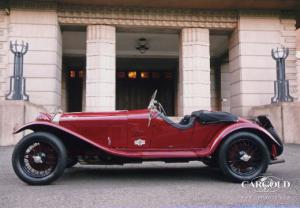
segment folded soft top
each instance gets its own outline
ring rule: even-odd
[[[230,113],[226,112],[214,112],[203,110],[199,110],[201,111],[194,111],[191,115],[192,117],[196,117],[196,118],[200,123],[205,124],[218,123],[229,122],[236,122],[238,121],[238,117]]]

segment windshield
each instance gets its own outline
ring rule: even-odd
[[[151,97],[148,107],[148,109],[152,109],[155,104],[155,97],[156,99],[157,90],[155,90]]]

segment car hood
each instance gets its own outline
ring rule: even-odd
[[[138,110],[120,110],[108,112],[81,112],[65,113],[61,114],[60,118],[61,117],[81,117],[98,117],[115,116],[119,116],[134,115],[143,114],[149,112],[149,110],[147,109],[140,109]]]
[[[112,119],[118,117],[118,118],[125,117],[127,118],[128,115],[137,115],[145,113],[149,111],[146,109],[142,109],[144,110],[120,110],[108,112],[80,112],[62,113],[52,114],[52,115],[45,113],[40,113],[36,120],[39,121],[47,121],[55,123],[59,123],[60,121],[75,120],[90,120],[101,119],[99,120],[106,119]]]
[[[114,116],[118,116],[127,115],[128,111],[129,110],[121,110],[119,111],[103,112],[79,112],[69,113],[65,113],[61,114],[61,118],[65,118],[72,117],[76,118],[77,116],[78,118],[85,117],[99,117]]]

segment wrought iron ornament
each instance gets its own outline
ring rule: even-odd
[[[7,100],[29,100],[29,96],[25,93],[26,87],[26,82],[24,77],[23,76],[23,58],[26,53],[27,53],[28,49],[28,43],[24,44],[23,40],[21,44],[16,41],[14,43],[10,40],[10,49],[11,51],[14,55],[14,69],[13,76],[10,76],[10,90],[6,97]]]
[[[271,98],[271,102],[273,103],[286,102],[293,102],[294,98],[290,95],[289,90],[289,80],[286,80],[285,73],[285,59],[288,57],[289,53],[289,49],[284,47],[275,49],[272,49],[271,53],[274,60],[276,60],[276,67],[277,79],[274,83],[274,91],[275,95]]]

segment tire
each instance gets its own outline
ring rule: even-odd
[[[51,183],[60,177],[63,173],[66,167],[67,163],[67,154],[66,149],[63,143],[54,135],[49,133],[43,132],[34,132],[22,138],[16,146],[15,146],[12,157],[12,163],[14,171],[19,178],[26,183],[32,185],[46,185]]]
[[[254,179],[262,174],[267,170],[270,159],[269,151],[266,145],[261,138],[254,134],[249,132],[238,132],[228,137],[221,145],[219,150],[218,159],[219,166],[223,174],[227,176],[230,180],[235,182],[250,181]]]

